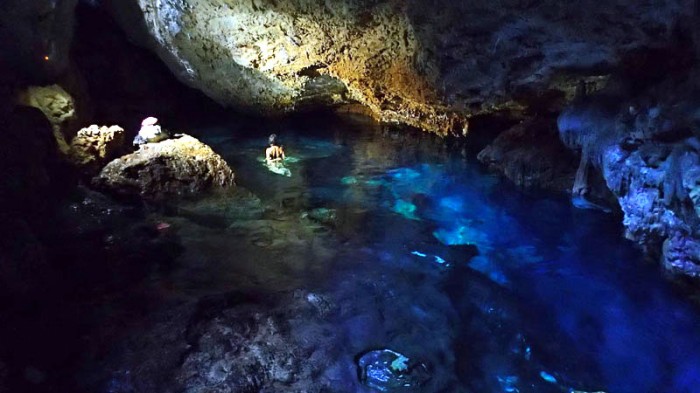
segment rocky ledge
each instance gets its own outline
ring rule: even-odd
[[[155,143],[144,144],[135,152],[114,160],[107,164],[97,176],[93,178],[93,185],[112,194],[127,197],[138,197],[148,200],[160,200],[167,196],[190,194],[214,188],[227,188],[234,185],[234,173],[225,161],[209,147],[193,137],[184,134],[179,137]]]

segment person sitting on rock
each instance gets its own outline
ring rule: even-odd
[[[280,163],[286,158],[282,146],[277,144],[277,135],[272,133],[269,137],[269,147],[265,150],[266,162],[268,164],[276,163]]]
[[[133,143],[134,146],[137,146],[148,143],[153,143],[168,139],[168,134],[162,130],[160,125],[158,123],[158,119],[154,117],[148,117],[142,121],[140,129],[138,135],[134,138]]]

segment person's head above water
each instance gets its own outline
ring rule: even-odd
[[[269,143],[269,145],[277,145],[277,135],[273,133],[273,134],[270,135],[268,139]]]

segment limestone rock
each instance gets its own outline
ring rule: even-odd
[[[121,127],[114,125],[109,127],[105,126],[100,127],[96,125],[91,126],[81,129],[73,139],[70,146],[70,157],[72,162],[88,172],[95,172],[101,168],[101,166],[113,159],[118,155],[124,144],[124,131]]]
[[[382,392],[406,392],[419,390],[421,384],[425,382],[430,376],[425,365],[415,362],[396,352],[387,349],[371,351],[361,356],[358,362],[360,370],[360,379],[365,385]]]
[[[183,135],[179,138],[166,140],[161,142],[142,145],[139,150],[108,163],[93,180],[94,185],[115,194],[125,196],[138,196],[150,200],[159,200],[169,195],[197,193],[212,188],[226,188],[234,185],[234,174],[226,162],[209,147],[189,135]]]
[[[400,123],[443,134],[461,134],[467,131],[466,116],[508,106],[522,109],[521,98],[534,97],[554,89],[566,100],[584,76],[593,88],[605,75],[600,72],[618,65],[625,54],[636,49],[665,44],[671,40],[675,24],[690,8],[689,0],[675,0],[657,4],[638,4],[621,0],[586,4],[556,1],[526,2],[515,0],[484,2],[441,0],[436,1],[346,0],[320,2],[308,0],[215,1],[193,0],[113,0],[105,2],[126,32],[136,41],[153,50],[183,82],[202,91],[222,104],[264,114],[287,112],[312,106],[357,103],[365,105],[378,120],[391,123]]]
[[[491,169],[502,173],[517,185],[529,188],[540,188],[561,191],[567,191],[571,189],[576,168],[576,158],[559,140],[556,126],[553,121],[544,119],[526,121],[503,132],[488,146],[479,153],[477,158]]]
[[[697,126],[697,90],[698,78],[692,76],[680,82],[669,81],[654,87],[635,98],[594,96],[590,101],[581,102],[566,110],[559,118],[559,127],[562,140],[569,146],[581,151],[581,166],[602,176],[606,186],[615,196],[623,213],[627,237],[637,242],[651,255],[660,257],[662,265],[672,271],[700,277],[700,210],[698,206],[700,189],[700,130]],[[580,189],[588,189],[587,176],[581,176]]]
[[[19,101],[24,105],[36,107],[41,110],[51,123],[53,128],[54,134],[60,150],[65,154],[70,150],[66,139],[70,132],[69,128],[74,125],[74,123],[77,118],[74,101],[70,94],[58,85],[51,85],[49,86],[33,86],[28,88],[20,96]]]
[[[335,352],[325,353],[336,333],[331,329],[318,330],[323,322],[314,306],[303,298],[294,298],[289,294],[280,294],[274,299],[259,299],[265,303],[257,303],[248,295],[241,293],[229,293],[201,298],[196,304],[189,303],[162,313],[151,327],[141,332],[124,345],[124,357],[111,360],[111,369],[121,370],[110,377],[110,384],[118,388],[112,391],[126,392],[178,391],[224,393],[257,391],[262,392],[304,392],[313,393],[351,391],[349,386],[333,386],[334,381],[327,378],[328,371],[337,360]],[[309,330],[305,337],[298,337],[303,329]],[[105,374],[103,367],[98,373]]]

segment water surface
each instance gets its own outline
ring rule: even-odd
[[[245,209],[215,209],[207,215],[207,201],[190,210],[180,232],[186,249],[181,270],[171,278],[180,291],[196,294],[246,287],[276,292],[301,288],[326,294],[345,309],[333,322],[343,338],[339,344],[351,357],[370,348],[389,347],[430,363],[439,382],[425,388],[453,391],[506,392],[590,390],[618,392],[696,392],[700,377],[700,317],[697,309],[670,287],[656,267],[643,263],[641,255],[623,238],[617,218],[596,212],[576,210],[561,196],[525,195],[495,177],[484,173],[477,163],[433,137],[382,129],[362,121],[320,122],[282,126],[277,131],[289,157],[290,178],[267,171],[260,159],[266,143],[266,131],[231,125],[201,129],[197,135],[227,159],[237,173],[239,185],[259,197]],[[208,203],[213,206],[230,205],[228,201]]]

